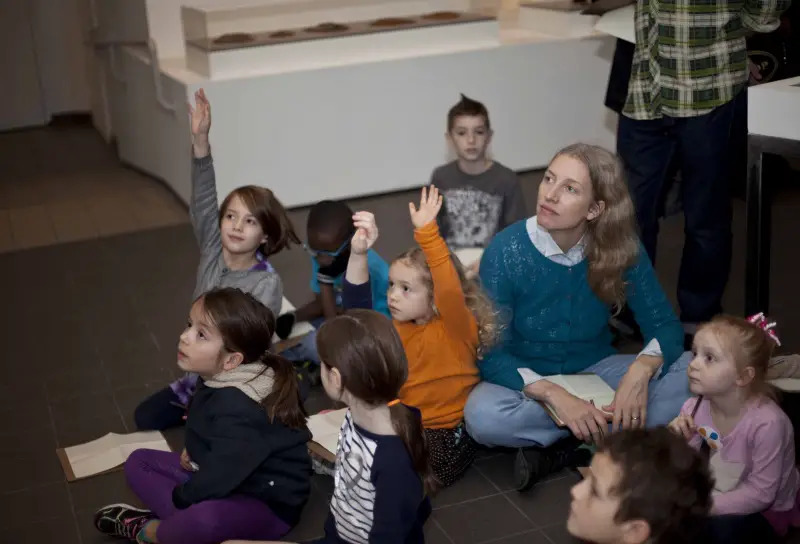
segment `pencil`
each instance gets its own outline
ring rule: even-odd
[[[703,399],[703,395],[699,395],[697,400],[691,413],[691,417],[694,418],[696,414]]]

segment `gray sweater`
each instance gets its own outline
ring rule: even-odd
[[[193,299],[216,287],[234,287],[251,294],[271,310],[277,318],[281,308],[283,292],[281,279],[274,271],[257,268],[248,270],[230,270],[224,261],[219,222],[219,213],[215,180],[215,174],[212,157],[209,155],[199,159],[193,157],[192,172],[193,189],[190,210],[191,220],[201,253],[201,257],[197,272],[197,280]]]

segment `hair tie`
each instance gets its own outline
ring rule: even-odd
[[[781,343],[774,329],[776,322],[768,322],[763,311],[748,318],[749,322],[757,326],[761,329],[780,347]]]

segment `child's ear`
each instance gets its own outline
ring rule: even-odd
[[[649,524],[646,520],[637,519],[627,521],[622,524],[622,535],[624,544],[643,544],[647,542],[651,533]]]
[[[233,353],[229,353],[224,356],[223,363],[223,370],[227,371],[232,370],[239,366],[243,361],[243,355],[238,352]]]
[[[755,376],[755,369],[751,366],[746,366],[739,374],[739,376],[736,381],[736,384],[741,387],[749,385],[753,380]]]
[[[587,221],[592,221],[598,218],[605,210],[606,205],[604,201],[596,201],[591,205],[587,214]]]
[[[342,377],[340,371],[336,368],[326,366],[327,375],[327,379],[332,389],[338,392],[340,398],[343,392]]]

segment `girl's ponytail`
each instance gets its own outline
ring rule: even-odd
[[[297,374],[293,364],[285,358],[267,351],[260,360],[267,368],[272,370],[274,382],[271,393],[262,401],[271,421],[276,420],[291,428],[306,428],[306,422],[307,416],[300,395]]]
[[[410,455],[414,469],[422,479],[425,495],[431,495],[440,487],[440,483],[436,478],[429,463],[427,442],[422,423],[420,410],[397,402],[389,406],[392,424],[395,431],[403,441]]]

